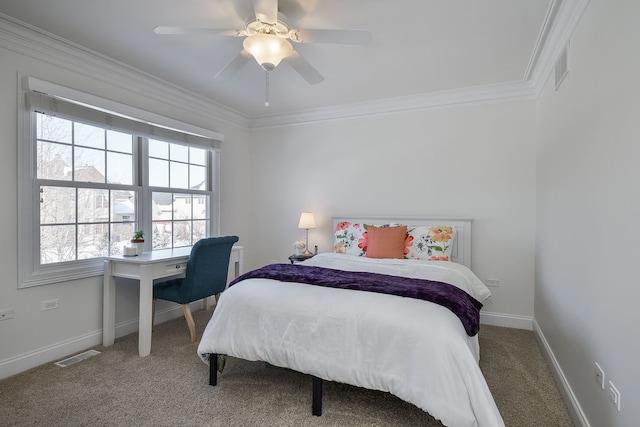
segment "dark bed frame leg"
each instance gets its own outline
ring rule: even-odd
[[[323,379],[313,376],[312,377],[312,414],[315,416],[322,416],[322,391]]]
[[[322,392],[323,380],[315,376],[312,376],[312,415],[317,416],[322,416]],[[217,370],[218,354],[210,354],[209,359],[209,386],[217,386]]]
[[[212,386],[216,386],[217,384],[217,372],[218,358],[218,354],[210,354],[209,361],[209,385]]]

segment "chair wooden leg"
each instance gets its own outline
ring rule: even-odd
[[[183,304],[183,308],[184,316],[187,322],[189,329],[191,337],[191,342],[194,343],[196,342],[197,338],[196,332],[195,323],[192,316],[189,304]]]
[[[152,332],[154,331],[155,311],[156,305],[156,301],[155,297],[152,301],[152,317],[151,321],[152,327]]]

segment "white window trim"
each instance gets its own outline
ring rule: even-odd
[[[39,217],[38,204],[34,202],[34,197],[39,193],[39,189],[34,187],[33,174],[36,168],[36,159],[33,141],[36,124],[31,119],[31,112],[27,100],[27,92],[38,92],[112,111],[146,123],[172,130],[178,130],[195,136],[196,140],[190,140],[189,144],[210,150],[212,159],[210,171],[217,175],[211,176],[212,194],[210,207],[213,220],[210,226],[210,235],[218,235],[220,230],[219,175],[220,162],[219,157],[220,142],[224,140],[224,136],[219,133],[113,101],[18,73],[17,95],[18,105],[18,127],[17,131],[18,159],[18,289],[102,275],[104,265],[103,258],[76,261],[43,266],[39,264],[38,234],[34,232]],[[137,210],[141,213],[138,219],[140,224],[150,224],[150,220],[142,210]],[[138,204],[143,201],[139,197]]]

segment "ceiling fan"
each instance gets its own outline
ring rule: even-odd
[[[243,29],[239,30],[215,28],[198,28],[163,26],[159,26],[154,29],[155,34],[170,35],[209,34],[238,37],[245,37],[243,44],[243,50],[236,56],[216,74],[216,78],[223,78],[237,72],[253,57],[256,61],[266,72],[266,83],[267,93],[265,103],[268,107],[268,76],[279,64],[283,60],[287,63],[310,84],[317,84],[324,80],[323,76],[293,48],[291,42],[300,43],[318,43],[357,44],[361,45],[370,44],[372,39],[371,31],[363,29],[291,29],[286,22],[286,17],[278,11],[278,0],[252,0],[256,18],[248,21]]]

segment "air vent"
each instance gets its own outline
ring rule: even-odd
[[[82,353],[54,363],[56,365],[62,367],[67,367],[71,365],[84,360],[90,357],[100,354],[100,352],[93,350],[89,350]]]
[[[568,73],[568,48],[569,44],[567,44],[562,51],[560,56],[556,64],[555,69],[555,86],[556,90],[557,90]]]

